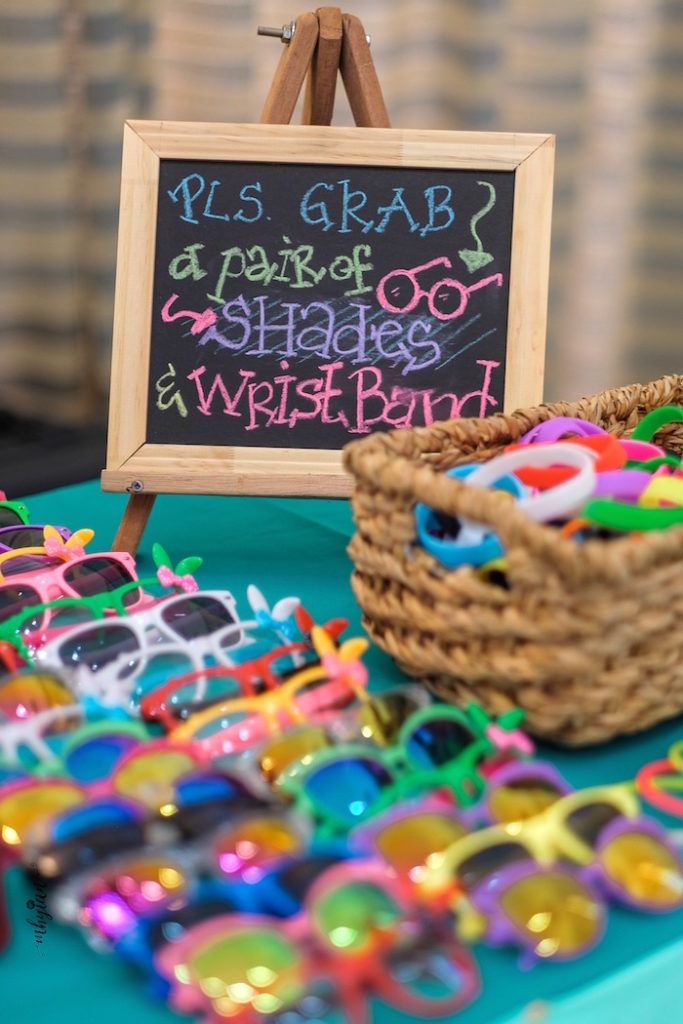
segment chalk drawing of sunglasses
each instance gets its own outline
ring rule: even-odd
[[[427,290],[422,289],[416,280],[418,275],[435,267],[443,267],[448,270],[453,268],[449,257],[438,257],[424,264],[409,268],[401,268],[391,271],[382,278],[377,286],[376,293],[378,301],[385,310],[392,313],[405,313],[413,310],[424,296],[431,314],[441,320],[449,320],[459,317],[465,310],[472,293],[490,284],[502,286],[503,276],[499,273],[481,279],[473,284],[468,286],[452,277],[443,277]]]

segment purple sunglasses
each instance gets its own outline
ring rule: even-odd
[[[0,552],[5,552],[22,548],[43,546],[44,540],[44,525],[34,524],[17,524],[0,528]],[[59,526],[55,528],[64,540],[68,539],[72,532],[67,527]]]

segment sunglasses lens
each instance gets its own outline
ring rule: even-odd
[[[122,562],[105,556],[96,556],[86,558],[65,569],[63,577],[65,582],[77,596],[89,597],[113,591],[133,581],[133,576]],[[140,600],[141,592],[139,587],[126,592],[123,598],[123,604],[127,607],[134,604]]]
[[[311,772],[305,779],[303,784],[306,793],[310,800],[325,813],[347,826],[351,827],[367,815],[385,787],[391,784],[392,779],[387,770],[378,762],[369,758],[356,757],[336,760],[323,765]]]
[[[556,956],[567,958],[580,955],[595,941],[601,929],[602,919],[601,910],[588,890],[572,877],[558,872],[538,873],[520,880],[508,887],[500,896],[500,904],[503,911],[531,944],[536,955],[545,959]]]
[[[247,819],[239,824],[223,830],[213,844],[213,850],[222,871],[229,876],[240,875],[246,881],[252,883],[258,881],[264,871],[281,858],[299,851],[302,846],[302,840],[293,827],[277,817],[265,816]]]
[[[165,858],[136,856],[120,863],[112,873],[91,879],[82,892],[83,911],[79,918],[82,923],[93,925],[109,938],[116,937],[129,927],[130,919],[127,910],[139,916],[155,913],[178,900],[186,884],[186,878],[180,869]]]
[[[33,587],[23,584],[8,584],[0,587],[0,621],[3,621],[23,611],[29,606],[41,603],[41,598],[38,592]],[[36,630],[40,627],[44,613],[27,614],[26,619],[21,625],[21,634]]]
[[[66,770],[71,777],[84,784],[107,779],[118,761],[126,752],[139,744],[141,740],[128,734],[111,732],[111,734],[103,734],[84,741],[66,752],[64,756],[64,763]]]
[[[71,807],[83,802],[86,797],[76,784],[55,782],[33,785],[0,798],[0,839],[9,846],[17,846],[34,834],[34,830],[40,830],[56,816]]]
[[[0,682],[0,717],[24,721],[41,712],[56,707],[75,704],[76,699],[63,683],[56,676],[40,673],[29,673],[8,677]]]
[[[339,858],[330,854],[305,854],[280,868],[275,875],[279,890],[285,894],[293,903],[293,908],[299,908],[316,879],[332,866],[339,862]],[[292,909],[292,913],[296,911]]]
[[[112,778],[112,785],[116,792],[137,800],[152,809],[171,815],[176,810],[173,800],[175,792],[174,783],[182,776],[196,769],[196,763],[190,755],[182,751],[156,748],[151,751],[132,756],[130,760],[115,771]]]
[[[591,847],[595,846],[603,829],[615,819],[621,816],[621,811],[613,805],[605,802],[593,802],[577,808],[567,815],[565,822],[568,828],[579,838]]]
[[[478,884],[511,864],[529,860],[529,853],[525,847],[515,842],[501,842],[481,850],[460,862],[457,869],[458,880],[466,890],[470,890]]]
[[[548,780],[532,776],[519,778],[493,786],[488,801],[488,807],[493,821],[501,823],[509,823],[528,819],[543,811],[561,797],[562,793]]]
[[[135,686],[136,699],[140,699],[157,687],[169,680],[192,671],[195,667],[189,652],[185,652],[179,645],[178,649],[169,651],[155,651],[150,647],[145,653],[144,663],[136,675]],[[198,706],[194,707],[193,711],[199,710]],[[184,689],[189,690],[190,686]]]
[[[19,525],[23,523],[21,516],[12,508],[8,507],[4,504],[0,504],[0,527]],[[42,545],[42,538],[40,542]]]
[[[161,619],[170,631],[186,640],[190,640],[213,634],[234,622],[235,618],[225,605],[215,598],[204,595],[174,598],[160,607]]]
[[[176,967],[176,977],[182,978],[186,974],[197,981],[202,991],[211,1001],[219,1017],[228,1019],[238,1013],[244,1014],[245,1003],[261,1014],[271,1014],[296,1002],[302,995],[306,987],[303,960],[293,944],[273,929],[243,927],[214,941],[191,954],[187,965]]]
[[[165,707],[178,722],[184,721],[192,714],[200,711],[216,703],[242,697],[242,691],[239,681],[234,675],[222,674],[216,675],[198,675],[194,680],[178,685],[164,700]],[[167,680],[191,673],[191,667],[183,671],[169,665],[167,660],[165,669]],[[143,672],[140,688],[145,692],[149,692],[150,687],[145,685],[145,676]]]
[[[436,717],[423,723],[411,732],[405,742],[405,747],[412,764],[421,768],[437,767],[448,763],[460,756],[475,739],[470,729],[460,722],[447,718]]]
[[[289,731],[276,739],[267,741],[261,750],[259,757],[259,765],[262,774],[270,785],[275,786],[287,769],[292,765],[306,761],[315,751],[329,747],[330,740],[322,727],[304,727]]]
[[[183,935],[187,929],[206,920],[220,915],[238,911],[238,907],[226,896],[222,898],[195,900],[187,906],[175,911],[169,911],[157,917],[150,921],[146,936],[149,947],[154,951],[161,949],[164,945],[178,941]]]
[[[666,909],[681,905],[683,898],[683,876],[680,863],[672,852],[656,837],[644,832],[633,831],[619,834],[605,844],[600,851],[603,865],[610,878],[619,885],[632,900],[652,904],[661,909]]]
[[[337,886],[317,899],[312,910],[313,919],[320,934],[337,950],[344,952],[357,952],[364,949],[377,938],[378,933],[391,934],[397,930],[401,920],[401,912],[394,900],[381,888],[368,882],[357,881]]]
[[[430,1015],[453,1014],[458,1007],[453,1007],[451,1001],[459,995],[464,998],[475,995],[473,988],[476,977],[476,969],[463,958],[462,950],[450,947],[430,936],[417,936],[410,942],[388,952],[383,959],[384,970],[393,983],[398,985],[412,996],[425,1000],[425,1011]],[[448,1000],[448,1008],[441,1004]]]
[[[391,745],[397,741],[399,732],[403,724],[410,715],[419,708],[417,702],[409,693],[396,691],[381,695],[376,695],[367,703],[360,706],[357,713],[358,730],[363,737],[382,745]]]
[[[24,573],[50,569],[54,567],[63,565],[62,559],[54,558],[39,554],[21,554],[17,552],[16,556],[7,559],[2,565],[2,572],[5,577]]]
[[[381,856],[400,876],[416,884],[424,881],[429,869],[435,867],[439,863],[444,850],[452,843],[463,836],[467,830],[459,822],[438,813],[421,813],[390,823],[382,828],[375,840],[377,849]]]
[[[10,525],[0,531],[0,544],[13,549],[42,546],[44,541],[43,528],[34,526]],[[0,518],[0,528],[2,525],[1,516]]]
[[[92,672],[97,672],[106,665],[130,655],[129,666],[137,663],[133,655],[139,651],[139,642],[132,630],[122,625],[109,625],[104,623],[82,632],[69,640],[68,636],[59,646],[59,656],[62,664],[69,666],[84,665]]]

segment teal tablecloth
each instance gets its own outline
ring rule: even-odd
[[[141,571],[151,569],[151,542],[160,540],[174,559],[198,553],[206,560],[198,576],[203,587],[223,586],[233,590],[244,613],[246,584],[254,581],[270,600],[296,593],[320,619],[341,614],[349,616],[352,634],[360,629],[360,615],[349,586],[350,563],[345,549],[353,529],[349,505],[344,500],[160,496],[141,546]],[[476,948],[484,988],[477,1002],[456,1018],[463,1024],[679,1024],[683,1021],[683,913],[652,917],[612,907],[606,938],[597,950],[571,965],[542,964],[527,972],[519,972],[514,951]],[[95,954],[77,932],[50,922],[42,945],[36,946],[25,903],[32,897],[30,888],[18,871],[12,871],[8,883],[14,934],[10,948],[0,958],[0,1024],[170,1024],[180,1018],[147,997],[134,970],[111,957]],[[578,752],[541,749],[576,786],[630,778],[642,762],[664,755],[670,742],[681,734],[679,721],[657,727],[637,737]],[[124,496],[102,494],[95,481],[29,498],[33,521],[92,527],[97,532],[92,551],[109,547],[125,504]],[[373,680],[380,687],[402,676],[389,658],[374,648],[367,657]],[[411,1019],[378,1004],[374,1008],[373,1024],[401,1024]]]

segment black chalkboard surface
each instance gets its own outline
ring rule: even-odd
[[[124,137],[107,461],[102,487],[144,496],[164,492],[346,495],[352,483],[341,468],[341,447],[369,431],[418,426],[457,416],[480,416],[538,402],[542,396],[554,143],[553,136],[300,126],[128,122]]]
[[[503,407],[514,173],[439,169],[162,160],[160,166],[151,337],[147,440],[155,443],[239,445],[339,449],[351,438],[380,428],[413,426],[462,415],[483,415]],[[175,401],[165,401],[172,383]]]

